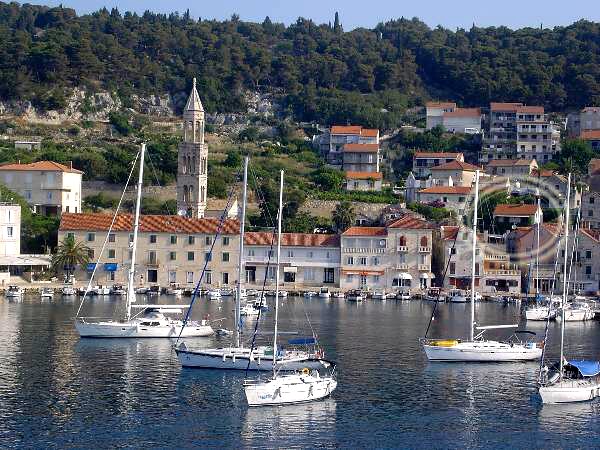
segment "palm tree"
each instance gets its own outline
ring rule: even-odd
[[[355,219],[356,215],[353,207],[351,203],[347,201],[342,201],[337,205],[332,213],[332,219],[335,227],[338,232],[343,232],[347,229],[354,224]]]
[[[56,252],[52,257],[52,265],[55,271],[66,270],[67,279],[69,279],[76,265],[86,265],[90,260],[90,248],[86,246],[83,242],[76,242],[72,235],[67,235],[57,247]]]

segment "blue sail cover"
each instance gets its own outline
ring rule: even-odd
[[[583,376],[587,377],[591,377],[600,374],[600,361],[587,361],[583,360],[581,361],[569,361],[569,364],[575,367],[580,371]]]
[[[288,340],[288,344],[293,345],[312,345],[316,344],[316,340],[312,337],[298,337],[300,338],[296,338]]]

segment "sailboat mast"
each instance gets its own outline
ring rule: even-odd
[[[278,323],[278,304],[279,296],[280,274],[281,237],[282,222],[283,200],[283,187],[284,173],[283,169],[280,173],[280,184],[279,203],[277,244],[276,279],[275,302],[275,313],[274,332],[273,355],[273,374],[276,375],[277,345]]]
[[[477,210],[478,206],[479,175],[480,173],[478,169],[476,172],[475,183],[474,211],[473,215],[472,246],[472,256],[471,299],[471,309],[470,336],[469,334],[470,341],[474,341],[475,313],[475,289],[476,255],[477,233],[477,226],[478,214]]]
[[[237,298],[235,312],[235,340],[237,349],[241,346],[241,311],[240,313],[242,294],[242,281],[245,276],[244,263],[244,244],[245,222],[246,213],[247,191],[247,179],[249,159],[247,155],[244,160],[243,190],[242,197],[242,207],[240,223],[240,233],[239,254],[238,275]]]
[[[540,195],[539,190],[536,190],[537,200],[536,220],[537,224],[536,247],[537,248],[536,253],[536,276],[535,285],[536,301],[538,300],[539,294],[539,287],[540,283],[539,276],[539,257],[540,235],[540,229],[542,218],[539,214],[541,210],[540,205]]]
[[[568,290],[567,285],[568,281],[567,274],[568,252],[569,221],[570,211],[571,174],[571,172],[568,175],[568,184],[565,211],[565,231],[564,235],[565,241],[564,249],[563,284],[563,292],[561,309],[562,313],[561,324],[560,358],[560,376],[562,379],[563,373],[564,337],[565,329],[565,308],[567,301],[567,296]]]
[[[140,153],[140,161],[138,178],[136,202],[134,222],[132,249],[131,260],[128,277],[127,302],[127,321],[131,320],[131,305],[135,300],[134,284],[135,268],[137,245],[139,226],[141,199],[143,176],[144,160],[146,144],[142,142]]]

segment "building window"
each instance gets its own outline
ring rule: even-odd
[[[594,204],[594,198],[592,195],[589,199],[589,204]]]
[[[51,201],[52,199],[52,192],[47,192],[47,200]]]
[[[74,239],[75,237],[74,233],[70,232],[66,234],[66,237],[69,239]]]
[[[352,256],[348,256],[350,257],[347,257],[347,262],[346,260],[347,265],[352,265],[354,264],[354,260]]]
[[[194,272],[190,271],[186,272],[186,282],[189,283],[193,283],[193,278]]]
[[[270,280],[274,280],[276,277],[276,267],[269,266],[268,268],[267,275],[268,279]]]
[[[193,251],[189,252],[187,252],[187,260],[190,261],[194,261],[195,255]]]
[[[311,251],[310,250],[307,254],[308,258],[313,258],[313,252]]]
[[[169,252],[169,258],[171,261],[175,261],[176,259],[176,252]]]
[[[426,236],[423,236],[420,240],[420,246],[423,247],[427,247],[428,245],[428,240]]]
[[[230,238],[228,236],[224,236],[222,239],[222,245],[224,246],[228,246],[230,242]]]
[[[592,254],[591,250],[586,250],[586,259],[590,259],[592,258]]]
[[[589,266],[589,265],[585,267],[585,274],[587,275],[591,275],[592,271],[592,266]]]
[[[8,238],[12,238],[13,236],[13,228],[12,226],[8,226],[7,229],[7,236]]]
[[[150,264],[157,264],[156,251],[149,251],[149,256],[148,260]]]
[[[210,236],[206,236],[205,239],[205,245],[210,246],[212,243],[212,237]]]
[[[30,190],[26,190],[25,193],[25,199],[27,200],[31,200],[32,196],[32,191]]]
[[[374,275],[373,277],[373,281],[376,283],[378,283],[380,280],[380,276],[378,275]]]
[[[452,247],[450,250],[450,254],[453,255],[457,254],[456,253],[456,247]]]
[[[90,259],[94,259],[94,249],[88,249],[88,258]]]
[[[222,275],[222,283],[226,285],[229,284],[229,276],[228,272],[223,272]]]
[[[115,281],[115,273],[114,271],[110,271],[108,274],[108,280],[111,281]]]
[[[315,279],[315,272],[314,268],[304,268],[304,281],[314,281]]]
[[[353,274],[348,274],[346,277],[346,281],[351,283],[353,280]]]
[[[88,233],[87,236],[87,241],[90,242],[94,242],[95,240],[95,233]]]
[[[108,242],[110,243],[114,243],[116,240],[115,234],[114,233],[110,233],[108,237]]]
[[[194,245],[195,243],[195,236],[191,235],[189,236],[188,237],[188,245]]]
[[[455,262],[451,262],[449,266],[450,274],[453,275],[456,273],[456,264]]]
[[[222,262],[229,262],[229,258],[230,254],[227,252],[223,252],[222,255]]]
[[[176,283],[176,271],[169,271],[168,275],[169,283]]]
[[[290,258],[294,257],[294,253],[293,250],[288,250],[287,255]]]
[[[335,283],[335,272],[333,268],[325,268],[324,271],[324,283]]]
[[[174,245],[177,244],[177,236],[175,235],[171,235],[170,238],[170,244]]]
[[[247,255],[251,257],[254,257],[255,255],[255,250],[253,249],[248,249],[248,251]]]
[[[108,252],[108,258],[110,259],[114,259],[115,257],[115,250],[113,249],[109,249]]]
[[[367,265],[367,258],[365,257],[360,257],[359,260],[359,265]]]
[[[593,217],[593,210],[589,209],[591,210],[588,210],[588,217]]]
[[[210,284],[212,284],[212,272],[208,270],[205,273],[205,283]]]
[[[205,262],[210,262],[212,259],[212,254],[210,252],[206,252],[208,253],[205,253]]]
[[[380,264],[380,260],[379,257],[373,257],[372,259],[372,263],[374,266],[378,266]]]
[[[295,279],[296,273],[292,272],[284,272],[284,282],[289,283],[295,283]]]
[[[155,244],[157,241],[157,235],[153,234],[152,233],[149,237],[149,241],[151,244]]]
[[[129,238],[127,239],[129,239],[129,243],[132,243],[133,241],[133,234],[129,234]]]

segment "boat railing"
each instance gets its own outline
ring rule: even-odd
[[[112,317],[93,317],[89,316],[87,317],[77,317],[76,320],[82,323],[89,323],[101,321],[113,321]]]

